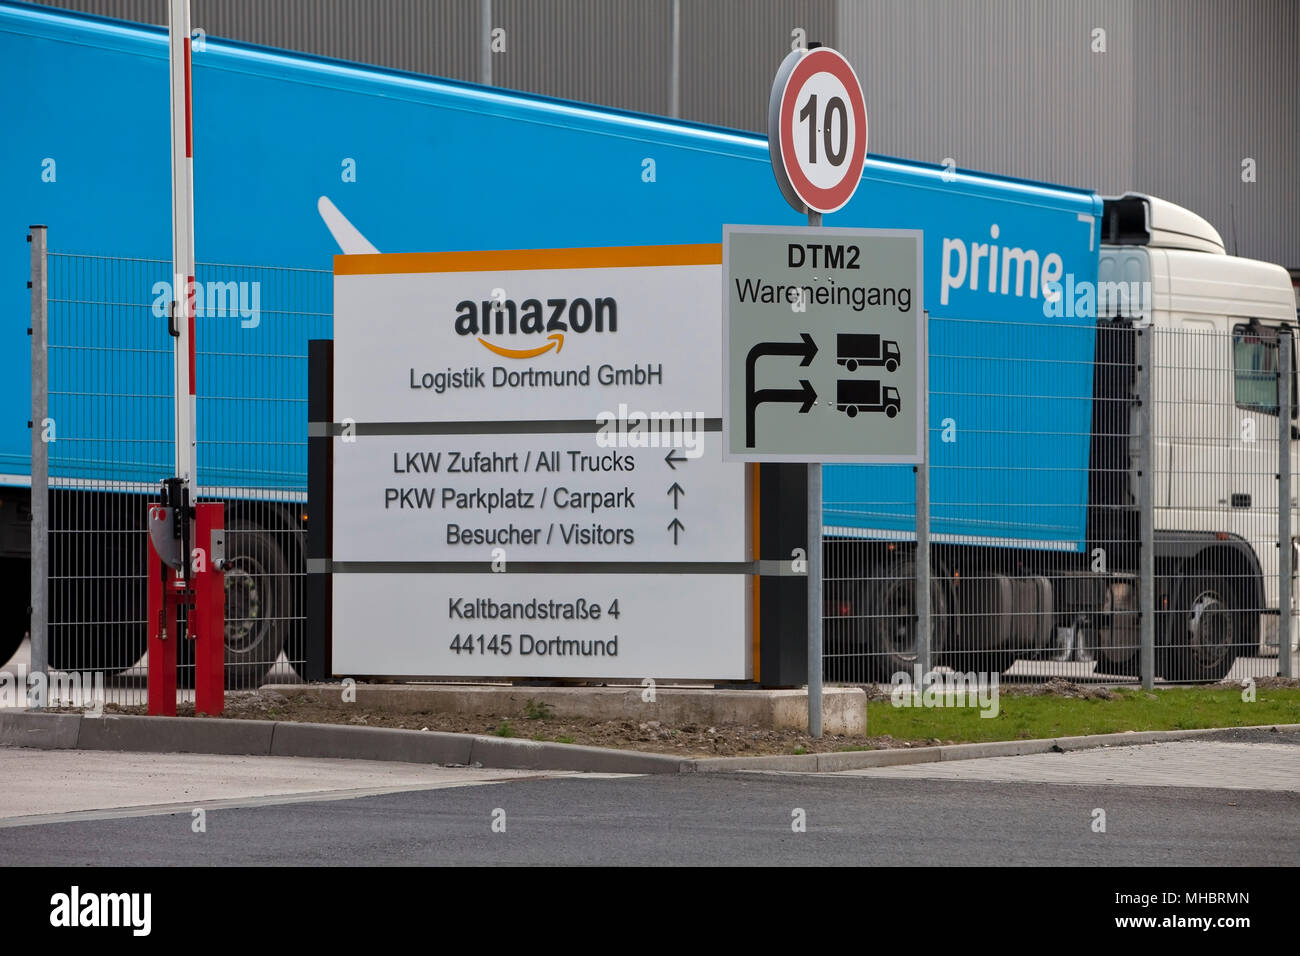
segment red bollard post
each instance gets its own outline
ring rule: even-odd
[[[224,711],[224,616],[225,598],[224,575],[220,566],[224,558],[224,505],[220,503],[198,503],[196,507],[195,547],[202,550],[204,558],[193,574],[193,606],[191,610],[191,636],[194,641],[195,677],[195,713],[218,716]]]
[[[148,624],[148,673],[147,696],[149,715],[175,716],[177,712],[177,644],[178,636],[177,603],[173,597],[172,581],[174,574],[170,568],[165,569],[152,544],[145,542],[148,553]]]

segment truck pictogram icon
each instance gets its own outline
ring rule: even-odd
[[[898,390],[893,387],[882,387],[880,380],[837,380],[836,408],[854,419],[860,411],[875,412],[883,412],[891,419],[897,416],[901,408],[901,401]]]
[[[859,366],[884,366],[888,372],[893,372],[901,365],[901,354],[897,342],[892,340],[883,340],[879,334],[848,333],[837,335],[837,364],[846,367],[849,372],[856,371]]]

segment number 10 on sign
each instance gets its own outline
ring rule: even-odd
[[[769,109],[769,144],[774,173],[783,194],[795,209],[801,212],[831,213],[843,207],[854,194],[861,176],[866,153],[868,125],[864,99],[855,73],[845,57],[827,47],[794,51],[783,61],[773,84]]]

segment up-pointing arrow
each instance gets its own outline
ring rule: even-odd
[[[667,492],[668,495],[673,496],[674,502],[674,510],[677,510],[679,504],[680,496],[685,493],[683,488],[675,481],[670,487]]]
[[[667,527],[667,530],[673,530],[674,545],[678,545],[678,536],[680,532],[685,530],[685,526],[675,517]]]

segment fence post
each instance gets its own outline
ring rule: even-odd
[[[48,446],[44,421],[48,418],[48,286],[47,227],[33,224],[29,238],[31,249],[31,454],[30,623],[30,674],[48,676],[48,549],[49,543]],[[44,693],[40,693],[32,702],[37,707],[45,707]],[[36,687],[48,686],[45,679],[37,679]]]
[[[1284,327],[1278,333],[1278,546],[1278,632],[1279,676],[1293,678],[1291,656],[1291,580],[1293,572],[1291,538],[1291,479],[1290,466],[1292,421],[1290,411],[1295,399],[1292,393],[1292,340],[1289,330]]]
[[[1154,349],[1154,325],[1136,329],[1137,339],[1136,357],[1138,376],[1137,414],[1138,422],[1138,474],[1139,546],[1138,557],[1140,626],[1139,637],[1139,671],[1142,688],[1149,690],[1153,687],[1155,658],[1154,653],[1155,622],[1154,593],[1154,396],[1152,390],[1152,364]]]
[[[923,424],[922,433],[922,460],[915,468],[915,525],[917,545],[916,569],[917,651],[917,667],[920,681],[925,682],[932,669],[932,632],[930,504],[929,497],[929,391],[928,368],[922,371],[923,386],[918,397]],[[925,312],[922,324],[922,333],[927,341],[923,354],[928,354],[928,337],[929,313]],[[921,691],[925,687],[913,687],[913,692]]]

